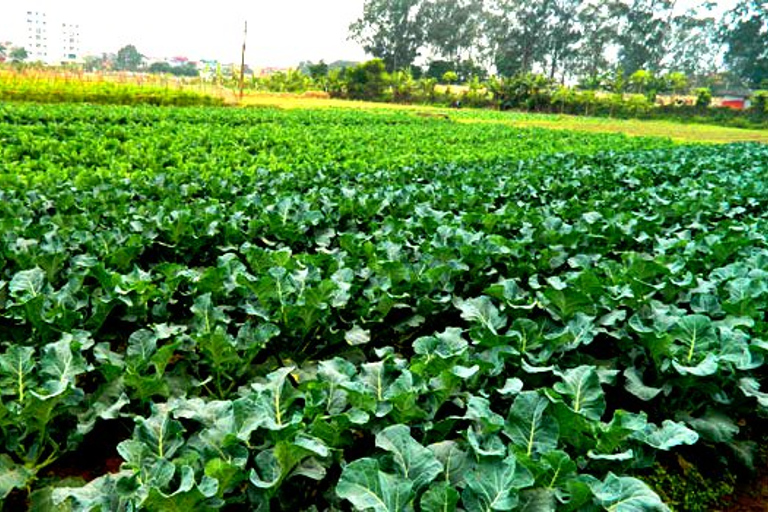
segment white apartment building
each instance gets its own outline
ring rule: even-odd
[[[71,23],[49,17],[47,12],[40,10],[27,10],[25,14],[26,37],[25,45],[28,55],[27,60],[31,62],[39,61],[56,65],[80,60],[82,56],[81,47],[80,25],[76,23]]]
[[[36,61],[51,62],[53,57],[49,51],[49,38],[50,28],[48,24],[47,14],[45,12],[36,10],[28,10],[26,13],[26,36],[25,47],[27,51],[29,61]]]
[[[81,58],[80,35],[80,25],[71,23],[61,23],[61,58],[62,62],[73,62]]]

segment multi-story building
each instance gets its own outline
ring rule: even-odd
[[[28,54],[27,60],[32,62],[39,61],[49,64],[59,65],[59,64],[79,61],[82,57],[81,46],[80,24],[72,23],[48,15],[47,11],[39,10],[26,10],[26,38],[24,46]]]
[[[25,45],[28,55],[28,60],[35,61],[51,62],[53,58],[49,51],[49,28],[47,15],[44,11],[32,10],[26,11],[26,38]]]
[[[79,24],[67,23],[61,23],[61,35],[60,39],[61,43],[61,62],[71,62],[76,61],[81,58],[80,41],[80,28]]]

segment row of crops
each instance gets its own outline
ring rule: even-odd
[[[204,106],[225,104],[223,99],[192,88],[183,88],[181,83],[157,83],[157,81],[148,81],[146,77],[119,76],[115,77],[86,76],[74,73],[69,75],[37,71],[21,73],[0,69],[0,101],[18,101],[44,103],[85,102],[94,104],[123,105]]]
[[[0,496],[7,508],[70,511],[166,510],[583,511],[668,510],[661,496],[641,479],[657,458],[688,449],[725,469],[750,465],[768,399],[764,384],[768,295],[768,148],[760,145],[673,147],[668,141],[466,124],[391,112],[156,109],[0,105]]]

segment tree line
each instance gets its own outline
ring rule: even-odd
[[[737,84],[753,88],[768,88],[768,2],[761,0],[739,0],[720,13],[713,2],[702,0],[684,11],[679,0],[366,0],[361,17],[349,26],[349,35],[371,55],[382,60],[388,72],[414,68],[419,61],[435,74],[452,70],[462,82],[489,70],[500,76],[512,76],[535,72],[561,83],[578,81],[586,88],[596,88],[607,74],[615,75],[617,70],[628,77],[641,70],[656,75],[680,72],[696,83],[704,77],[727,71]]]

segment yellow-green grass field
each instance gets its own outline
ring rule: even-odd
[[[275,107],[285,109],[340,108],[351,109],[394,109],[413,112],[414,115],[435,116],[444,116],[453,121],[464,123],[483,123],[506,124],[514,126],[607,133],[622,133],[632,136],[647,136],[668,137],[678,143],[710,143],[755,142],[768,143],[768,130],[744,129],[692,123],[688,124],[671,121],[599,118],[576,116],[494,111],[469,109],[456,110],[420,105],[401,105],[333,99],[305,94],[305,95],[253,93],[245,96],[239,104],[243,107]]]

